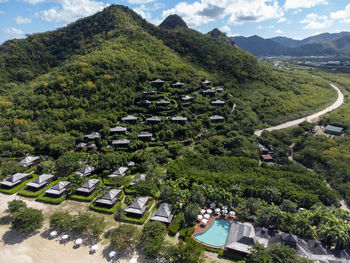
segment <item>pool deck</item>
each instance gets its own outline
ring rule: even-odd
[[[194,236],[197,234],[199,234],[203,233],[209,229],[214,223],[216,219],[222,219],[226,220],[231,223],[232,223],[235,218],[233,218],[228,215],[224,216],[220,214],[218,215],[212,214],[208,220],[208,222],[204,227],[201,222],[197,222],[195,226],[194,227],[195,230],[191,237],[199,243],[200,243],[208,247],[219,249],[224,249],[225,245],[219,246],[220,247],[216,246],[209,245],[196,239]]]

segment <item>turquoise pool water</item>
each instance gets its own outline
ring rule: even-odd
[[[229,233],[231,225],[228,221],[221,219],[216,219],[213,225],[203,233],[194,235],[195,238],[200,241],[206,244],[213,246],[219,247],[225,244],[226,242],[227,237]]]

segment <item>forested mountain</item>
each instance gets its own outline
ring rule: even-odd
[[[267,123],[276,123],[308,113],[327,104],[333,93],[326,82],[303,73],[287,73],[272,69],[258,61],[255,57],[237,47],[220,32],[213,30],[218,34],[204,34],[188,28],[178,16],[172,16],[166,20],[160,28],[149,23],[127,7],[112,5],[101,12],[54,31],[30,35],[26,39],[6,41],[0,48],[0,72],[3,80],[0,88],[2,113],[1,118],[0,148],[2,152],[13,151],[17,154],[23,154],[20,148],[56,157],[70,149],[89,131],[100,131],[105,134],[122,117],[128,114],[136,114],[142,119],[152,114],[165,116],[184,115],[190,118],[192,124],[184,128],[180,126],[173,127],[168,139],[195,138],[200,130],[208,121],[208,116],[215,114],[223,115],[227,121],[225,127],[230,130],[242,131],[252,134],[254,128]],[[142,99],[142,92],[153,88],[147,82],[160,77],[166,81],[159,99],[173,100],[171,109],[159,112],[156,108],[142,109],[135,104]],[[210,79],[214,85],[223,87],[226,92],[222,95],[227,102],[224,108],[209,107],[211,99],[198,96],[199,84],[205,79]],[[178,95],[196,95],[195,101],[190,105],[182,105],[178,107]],[[151,130],[159,137],[164,137],[164,130],[159,127]],[[173,87],[171,83],[178,81],[185,82],[186,88]],[[106,138],[99,146],[106,146],[108,142]],[[144,147],[135,142],[134,149]],[[133,136],[138,130],[151,128],[141,125]],[[236,102],[236,111],[230,110]]]
[[[284,37],[277,37],[265,39],[258,36],[246,37],[234,37],[232,38],[237,44],[241,48],[258,56],[277,56],[281,55],[292,56],[306,56],[325,55],[350,54],[350,32],[342,32],[333,34],[327,33],[317,35],[301,40],[296,40]]]

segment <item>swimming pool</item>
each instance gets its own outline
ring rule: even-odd
[[[216,219],[213,225],[208,229],[204,232],[193,236],[199,241],[211,246],[219,247],[225,244],[226,242],[227,237],[229,233],[231,225],[232,224],[227,221],[222,219]]]

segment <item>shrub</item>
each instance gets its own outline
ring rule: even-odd
[[[180,213],[178,214],[177,214],[171,223],[168,228],[168,230],[173,237],[184,225],[183,214],[184,213]]]
[[[18,211],[18,212],[14,214],[11,224],[11,230],[13,230],[21,232],[28,232],[36,230],[42,228],[43,218],[44,220],[43,215],[41,211],[36,209],[30,208],[23,208]]]
[[[66,195],[62,195],[61,197],[57,198],[49,197],[45,195],[45,192],[43,193],[37,197],[36,201],[37,201],[50,204],[57,205],[61,204],[61,203],[67,199]]]
[[[11,214],[13,214],[20,211],[22,209],[27,207],[26,203],[24,201],[20,200],[13,200],[9,202],[8,203],[8,207],[7,212]]]

